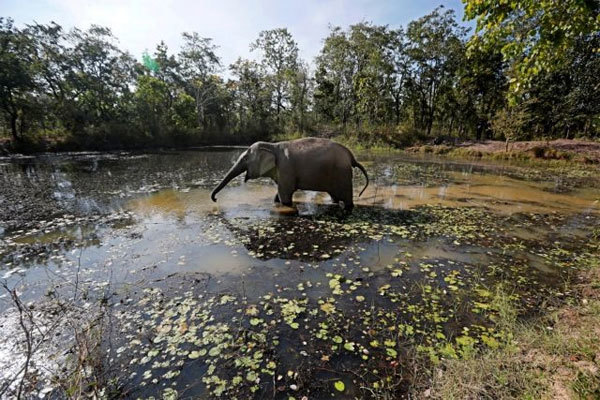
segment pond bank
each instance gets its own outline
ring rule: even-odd
[[[452,139],[443,141],[438,145],[425,145],[410,147],[405,151],[419,153],[430,153],[459,158],[464,157],[471,157],[504,160],[556,160],[584,164],[600,164],[600,142],[572,139],[563,139],[543,141],[520,141],[507,143],[503,141],[496,141],[490,140],[478,142],[467,141],[456,143]]]

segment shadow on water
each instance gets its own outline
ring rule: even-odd
[[[425,220],[427,216],[413,210],[392,210],[375,206],[357,205],[350,216],[337,205],[333,204],[324,204],[296,203],[300,213],[297,217],[288,215],[253,221],[246,217],[227,218],[222,212],[210,216],[216,219],[231,232],[235,235],[237,240],[244,245],[247,250],[259,259],[266,260],[274,258],[307,261],[315,261],[327,259],[337,253],[343,252],[352,241],[356,240],[356,229],[349,229],[333,230],[331,225],[348,227],[347,223],[357,224],[364,223],[409,224],[416,219]],[[310,214],[304,213],[307,208],[312,209]]]

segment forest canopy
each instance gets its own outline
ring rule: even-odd
[[[262,31],[249,45],[256,60],[238,58],[232,65],[222,65],[217,44],[195,32],[182,32],[183,46],[175,53],[162,42],[138,59],[122,49],[108,27],[66,30],[56,23],[16,26],[11,18],[0,18],[0,134],[11,147],[25,152],[46,149],[106,149],[205,144],[245,143],[296,134],[331,137],[339,135],[355,135],[359,140],[403,146],[440,137],[463,139],[511,139],[594,137],[600,136],[600,19],[596,2],[567,1],[555,2],[518,1],[502,3],[465,0],[466,17],[478,21],[474,34],[457,22],[454,11],[441,7],[401,28],[362,22],[346,27],[332,27],[312,65],[299,57],[299,46],[286,28]]]

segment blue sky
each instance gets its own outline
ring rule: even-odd
[[[173,54],[179,51],[181,32],[194,31],[205,37],[211,37],[219,47],[218,53],[226,67],[239,56],[254,58],[249,51],[249,43],[255,40],[261,30],[283,27],[287,27],[298,42],[302,58],[312,63],[322,44],[322,40],[328,33],[330,24],[344,27],[357,22],[368,21],[378,24],[387,24],[393,27],[406,26],[408,22],[428,13],[440,4],[455,10],[459,21],[463,19],[463,6],[460,0],[398,0],[378,1],[356,0],[306,0],[302,1],[252,0],[182,0],[178,1],[160,0],[0,0],[0,16],[11,17],[20,25],[33,22],[46,23],[54,21],[66,28],[76,26],[83,29],[95,24],[109,27],[118,39],[120,47],[139,59],[145,49],[152,51],[159,40],[164,40]]]

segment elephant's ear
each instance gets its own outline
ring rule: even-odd
[[[259,176],[263,176],[274,168],[276,167],[276,158],[273,152],[267,150],[261,149],[259,151]]]

